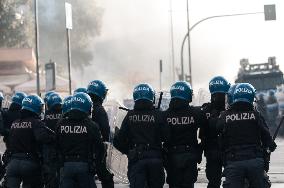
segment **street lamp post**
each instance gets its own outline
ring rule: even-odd
[[[189,62],[189,81],[192,87],[192,83],[191,68],[191,52],[190,37],[190,31],[189,16],[189,0],[187,0],[187,28],[188,32],[187,30],[188,42],[188,46]],[[184,69],[182,65],[182,79],[184,80],[185,75],[184,74]]]
[[[35,46],[36,62],[36,84],[37,94],[40,95],[40,83],[39,66],[39,38],[38,33],[39,35],[38,28],[38,4],[37,0],[34,0],[34,4],[35,24]]]
[[[69,93],[71,96],[72,90],[72,78],[71,76],[72,72],[71,67],[71,63],[72,59],[71,58],[70,35],[70,31],[73,27],[72,18],[72,6],[71,4],[66,2],[65,4],[65,8],[66,26],[67,44],[67,51],[68,67],[68,71],[69,89]]]
[[[188,39],[189,53],[189,75],[189,80],[192,85],[191,63],[190,40],[190,33],[196,26],[205,21],[211,19],[215,18],[228,17],[237,16],[250,15],[261,14],[265,14],[265,20],[275,20],[276,18],[276,16],[275,5],[264,5],[264,12],[260,12],[244,13],[234,14],[220,15],[207,17],[198,21],[191,27],[189,27],[189,20],[188,23],[188,31],[184,37],[182,42],[181,51],[181,77],[183,81],[185,77],[183,66],[184,68],[183,61],[183,54],[185,42],[188,37],[189,41]],[[188,0],[187,1],[187,12],[188,10]]]

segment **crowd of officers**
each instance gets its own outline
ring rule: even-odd
[[[211,93],[211,102],[198,106],[191,106],[193,92],[189,83],[181,81],[175,83],[170,87],[171,100],[168,108],[165,112],[154,106],[155,102],[155,90],[148,84],[139,84],[133,90],[134,108],[128,111],[119,129],[115,132],[113,144],[120,152],[128,156],[128,177],[131,188],[162,188],[166,180],[170,188],[193,188],[198,176],[198,163],[201,163],[203,153],[206,158],[206,175],[209,182],[207,188],[220,188],[222,176],[224,178],[223,187],[228,188],[256,187],[261,188],[271,187],[266,173],[269,169],[268,155],[276,149],[276,145],[261,114],[254,108],[255,89],[249,83],[243,83],[231,86],[224,77],[216,76],[209,83],[209,89]],[[44,102],[38,95],[27,95],[18,91],[12,98],[12,103],[8,110],[1,110],[1,133],[7,149],[2,157],[1,175],[5,175],[2,187],[19,188],[21,183],[23,188],[40,188],[44,187],[53,188],[91,188],[96,187],[93,176],[97,175],[102,184],[103,188],[114,188],[113,176],[106,167],[106,144],[109,140],[110,129],[107,114],[102,105],[108,90],[104,83],[99,80],[94,80],[85,88],[76,89],[72,96],[68,96],[63,100],[56,92],[50,92],[45,95]],[[46,109],[43,114],[44,104]]]
[[[2,157],[1,171],[2,187],[13,188],[20,188],[21,184],[23,188],[78,188],[91,188],[96,187],[94,180],[95,174],[101,182],[102,188],[114,188],[113,174],[109,172],[106,166],[106,144],[109,140],[110,128],[107,114],[102,104],[107,94],[108,89],[102,81],[98,80],[94,80],[89,84],[87,88],[77,88],[72,96],[68,96],[63,100],[57,92],[49,92],[45,94],[44,101],[38,95],[27,95],[22,92],[16,92],[12,97],[10,106],[7,110],[1,109],[0,124],[0,132],[6,145],[6,150]]]

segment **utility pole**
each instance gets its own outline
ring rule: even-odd
[[[37,0],[34,0],[34,4],[35,24],[35,47],[36,63],[36,85],[37,93],[40,97],[40,81],[39,64],[39,40],[38,23],[38,4]]]
[[[72,81],[71,72],[72,74],[71,66],[72,58],[71,60],[71,55],[70,38],[70,31],[72,28],[72,5],[69,3],[65,3],[66,19],[66,26],[67,42],[67,46],[68,68],[69,87],[69,93],[71,96],[72,92]]]
[[[190,37],[190,30],[189,15],[189,0],[187,0],[187,23],[188,39],[188,51],[189,57],[188,55],[189,61],[189,82],[193,88],[192,78],[191,63],[191,52]],[[183,78],[184,80],[184,75]]]
[[[170,0],[170,23],[171,27],[170,25],[171,29],[170,28],[171,32],[171,45],[172,61],[172,77],[174,83],[175,80],[175,57],[174,42],[173,26],[173,21],[172,10],[173,12],[172,7],[172,0]]]
[[[159,72],[159,86],[161,92],[162,89],[162,74],[163,70],[162,65],[162,60],[160,60],[159,63],[159,69],[160,67]]]

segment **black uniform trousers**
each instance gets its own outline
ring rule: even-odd
[[[104,155],[102,156],[97,156],[96,159],[95,163],[96,167],[96,172],[98,177],[101,182],[102,188],[114,188],[113,174],[107,169],[107,165],[106,161],[107,157],[107,147],[105,144],[105,148]],[[102,153],[101,151],[97,151],[97,153]]]
[[[167,184],[168,182],[170,188],[194,188],[194,184],[197,180],[198,173],[197,166],[197,154],[190,152],[180,152],[176,153],[171,153],[168,155],[167,164]]]
[[[208,150],[210,149],[205,150],[206,162],[206,176],[209,182],[207,188],[220,188],[221,184],[222,175],[222,171],[223,163],[221,151],[218,149],[213,148],[213,149]]]
[[[22,186],[24,188],[38,188],[42,187],[41,174],[39,162],[34,160],[24,157],[25,154],[20,154],[16,156],[18,157],[12,157],[11,161],[8,163],[7,170],[7,187],[10,188],[20,188],[21,183],[23,183]]]
[[[86,162],[64,162],[64,165],[62,169],[61,168],[60,183],[60,188],[96,188],[96,185],[93,176],[93,174],[91,173],[89,164]]]
[[[252,159],[237,161],[228,161],[226,166],[225,167],[224,172],[225,180],[223,183],[223,187],[226,188],[244,188],[245,186],[245,179],[249,180],[250,187],[264,188],[268,187],[265,185],[264,176],[264,162],[262,158],[256,158]]]
[[[147,187],[152,188],[163,188],[163,186],[165,182],[165,177],[161,152],[155,151],[150,151],[152,150],[148,151],[144,151],[142,155],[141,153],[141,158],[137,159],[132,159],[132,158],[128,156],[128,177],[130,184],[130,188],[143,188]]]
[[[43,173],[43,177],[45,188],[58,188],[59,186],[59,167],[58,160],[56,156],[56,153],[55,146],[49,145],[44,145],[43,148],[43,165],[42,169]]]

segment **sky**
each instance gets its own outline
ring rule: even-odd
[[[135,84],[145,82],[152,84],[159,91],[159,60],[163,59],[162,88],[167,90],[174,81],[172,74],[170,22],[170,0],[97,0],[99,6],[104,9],[102,24],[101,35],[95,38],[92,45],[95,57],[91,67],[86,68],[86,73],[80,76],[79,83],[84,85],[91,79],[97,78],[104,80],[111,89],[111,96],[120,98],[129,97]],[[219,15],[258,12],[263,12],[263,4],[276,4],[277,21],[264,21],[264,14],[217,18],[205,21],[199,25],[190,33],[191,39],[192,72],[193,80],[193,88],[196,93],[199,88],[208,88],[208,83],[213,76],[222,75],[233,83],[238,73],[240,59],[248,58],[251,63],[266,63],[269,56],[275,56],[280,68],[284,71],[284,28],[284,0],[214,0],[189,0],[190,26],[202,19],[211,16]],[[180,50],[182,40],[187,31],[186,8],[186,0],[172,0],[173,34],[175,65],[175,70],[180,71]],[[188,71],[188,52],[186,47],[184,54],[185,70]]]

